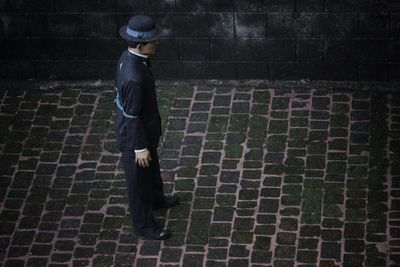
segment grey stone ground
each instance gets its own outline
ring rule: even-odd
[[[179,194],[184,202],[171,210],[157,212],[157,219],[172,229],[173,238],[164,242],[138,240],[131,232],[124,180],[116,147],[112,120],[114,111],[112,85],[95,90],[73,85],[65,89],[43,86],[48,90],[0,90],[1,112],[0,140],[1,158],[0,258],[2,266],[293,266],[398,266],[400,261],[400,95],[391,90],[384,92],[377,84],[371,91],[347,90],[361,86],[342,83],[309,86],[276,86],[266,83],[214,83],[160,83],[158,97],[163,120],[164,132],[160,148],[162,174],[167,192]]]

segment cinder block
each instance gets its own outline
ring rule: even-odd
[[[325,10],[328,12],[356,12],[362,9],[365,3],[365,1],[361,0],[326,0],[325,5]]]
[[[394,37],[400,37],[400,14],[391,14],[391,36]]]
[[[7,37],[24,37],[29,36],[29,32],[28,27],[27,20],[25,15],[1,15],[0,18],[0,36]]]
[[[382,14],[386,14],[391,12],[389,11],[395,11],[390,9],[396,6],[396,2],[399,2],[397,1],[375,0],[365,0],[365,2],[363,6],[363,10],[359,10],[362,11],[364,11],[369,13]]]
[[[268,72],[268,63],[266,62],[238,62],[236,63],[237,75],[237,79],[269,79]]]
[[[235,60],[236,54],[236,46],[235,42],[231,39],[211,39],[211,46],[210,44],[211,50],[211,60],[216,61],[228,61]]]
[[[84,36],[99,37],[113,37],[117,36],[118,32],[116,25],[115,15],[111,14],[102,14],[96,13],[98,14],[89,14],[85,15],[84,26],[85,24],[84,33],[83,31]]]
[[[185,61],[186,60],[204,60],[206,61],[210,59],[210,53],[209,51],[210,43],[209,39],[182,39],[181,42],[181,52],[180,50],[181,59]]]
[[[83,38],[63,38],[59,39],[51,39],[45,40],[41,39],[37,41],[38,47],[37,51],[41,51],[44,56],[44,58],[52,60],[86,60],[85,45]]]
[[[56,12],[76,12],[99,11],[103,11],[107,12],[111,11],[115,9],[115,1],[111,0],[54,0],[54,3]]]
[[[127,14],[118,14],[120,15],[116,16],[117,22],[117,30],[119,31],[119,29],[123,26],[127,25],[129,20],[133,15],[138,15],[135,13],[131,14],[125,13]],[[149,15],[154,18],[154,17],[153,15]],[[158,23],[158,21],[155,22]],[[118,34],[119,37],[119,32]]]
[[[295,1],[293,0],[268,0],[265,5],[266,5],[266,11],[269,12],[293,12],[295,9]]]
[[[235,14],[235,37],[244,38],[265,38],[266,36],[267,18],[266,14]]]
[[[88,36],[93,37],[117,37],[117,29],[115,16],[110,14],[93,13],[91,14],[60,14],[38,15],[29,16],[29,23],[33,36],[42,36],[65,37],[84,37]]]
[[[364,62],[359,64],[359,80],[362,81],[387,81],[389,80],[388,73],[388,64],[384,63],[370,63]]]
[[[268,38],[267,41],[267,48],[266,46],[267,57],[269,61],[294,61],[295,59],[296,47],[296,41],[297,40],[293,39]]]
[[[39,15],[31,14],[27,16],[27,21],[29,25],[30,32],[30,36],[32,37],[45,36],[47,31],[46,29],[47,27],[47,16],[43,15]]]
[[[122,0],[115,0],[115,11],[120,12],[130,12],[132,16],[133,15],[134,15],[144,12],[146,4],[146,1],[140,0],[128,0],[130,1]]]
[[[370,62],[386,62],[391,59],[389,59],[389,41],[386,39],[377,39],[373,40],[360,40],[357,50],[360,54],[360,61],[363,62],[367,61]]]
[[[297,0],[296,3],[296,11],[299,12],[312,12],[319,13],[324,11],[324,1],[322,0]]]
[[[206,62],[182,62],[184,73],[184,78],[191,79],[235,79],[235,63],[219,62]]]
[[[119,12],[126,12],[132,15],[140,14],[144,13],[167,12],[172,12],[176,11],[175,0],[132,0],[128,1],[124,0],[115,0],[115,10]],[[87,0],[90,1],[92,0]]]
[[[391,39],[387,42],[389,42],[389,61],[394,62],[399,62],[400,60],[400,40],[398,39]]]
[[[390,11],[393,12],[400,12],[400,2],[398,1],[392,1],[391,4]]]
[[[270,62],[270,80],[298,80],[302,79],[319,80],[358,80],[358,67],[356,63],[348,64],[336,64],[322,63],[318,64],[305,62],[291,63]]]
[[[134,15],[143,13],[166,12],[172,12],[176,11],[176,5],[174,0],[133,0],[129,1],[123,0],[116,0],[114,7],[116,11],[121,12],[128,12]]]
[[[390,19],[388,14],[381,14],[377,13],[373,14],[369,13],[363,13],[359,14],[359,37],[372,37],[376,38],[379,37],[386,38],[384,37],[389,37],[390,23]],[[392,31],[394,30],[393,28]]]
[[[317,37],[323,34],[323,30],[321,24],[322,18],[323,20],[322,14],[314,13],[272,13],[268,15],[268,21],[267,36],[270,37]]]
[[[235,52],[235,57],[234,57],[236,61],[264,61],[268,59],[269,52],[267,47],[268,45],[267,39],[238,39],[233,41],[236,43]]]
[[[207,7],[208,11],[217,12],[229,12],[238,11],[239,7],[240,6],[238,6],[240,2],[236,0],[207,0]],[[261,1],[257,1],[262,3],[266,1],[262,0]],[[244,8],[243,11],[247,11],[249,10]],[[245,3],[246,7],[248,4],[249,3]],[[245,2],[247,1],[242,1]]]
[[[389,63],[388,66],[388,80],[391,81],[400,81],[400,64],[398,63]]]
[[[333,63],[338,62],[359,62],[357,61],[366,62],[386,62],[390,60],[391,51],[388,40],[369,40],[347,39],[327,39],[325,45],[326,45],[325,54],[325,61]]]
[[[11,14],[12,13],[27,13],[48,12],[53,12],[54,10],[53,0],[21,0],[17,1],[13,0],[3,0],[1,1],[0,2],[0,10],[5,13]]]
[[[115,72],[115,61],[50,61],[44,61],[42,62],[35,62],[37,77],[40,80],[83,80],[106,79],[113,79]]]
[[[357,49],[359,45],[359,41],[355,39],[335,39],[326,39],[325,44],[325,61],[329,63],[340,62],[358,62],[359,58],[359,53]]]
[[[6,79],[7,77],[6,66],[6,62],[2,60],[0,62],[0,79]]]
[[[166,37],[233,37],[233,15],[229,14],[224,14],[183,14],[179,15],[175,14],[167,14],[153,16],[163,30],[163,36]],[[188,27],[189,22],[194,27]]]
[[[29,44],[27,39],[23,39],[3,38],[1,39],[0,40],[0,58],[3,60],[24,59],[25,57],[25,49],[27,48]]]
[[[87,76],[84,73],[87,66],[84,62],[77,62],[55,61],[36,61],[35,64],[37,76],[37,80],[63,80],[82,79]]]
[[[178,39],[174,38],[162,38],[164,39],[160,39],[156,54],[152,57],[152,59],[157,60],[170,60],[172,61],[179,60],[179,43]]]
[[[175,12],[176,10],[176,5],[175,0],[146,0],[145,3],[145,11],[148,12]]]
[[[355,61],[351,63],[346,63],[342,64],[334,63],[330,64],[328,63],[321,64],[323,65],[317,64],[321,66],[320,67],[321,76],[322,76],[321,80],[340,80],[344,81],[346,80],[350,81],[354,81],[358,80],[358,65]]]
[[[23,47],[19,49],[21,54],[23,55],[25,60],[48,60],[51,58],[49,49],[53,48],[51,44],[50,38],[40,38],[36,37],[31,39],[20,40],[23,45]],[[85,48],[82,45],[81,49]]]
[[[238,39],[234,40],[228,39],[213,39],[211,42],[211,60],[221,60],[226,61],[230,60],[245,61],[263,61],[267,60],[278,61],[291,61],[295,60],[296,44],[296,40],[287,38],[270,38],[266,39]]]
[[[177,0],[177,5],[176,7],[178,12],[202,12],[206,11],[207,3],[207,1],[205,0]]]
[[[182,70],[181,62],[177,61],[168,61],[170,62],[162,61],[153,61],[152,64],[152,69],[155,79],[166,80],[183,79],[184,76],[181,70]]]
[[[312,79],[317,79],[318,76],[316,72],[315,64],[307,63],[294,63],[270,62],[269,64],[270,80],[289,80]]]
[[[296,46],[295,39],[290,39],[270,38],[268,39],[239,39],[236,41],[237,45],[236,50],[236,59],[242,61],[266,61],[264,60],[273,61],[295,61],[295,54]]]
[[[24,0],[24,2],[33,2],[33,9],[32,7],[27,9],[26,11],[29,13],[33,13],[38,12],[36,13],[50,12],[54,12],[55,10],[54,4],[52,0],[32,0],[34,1],[28,0]]]
[[[234,63],[216,62],[192,61],[185,61],[181,62],[154,62],[152,67],[156,79],[167,79],[165,80],[174,79],[235,79],[235,67]]]
[[[87,62],[87,68],[88,68],[85,72],[87,76],[82,79],[85,80],[98,79],[105,80],[110,80],[115,79],[115,71],[116,65],[115,67],[116,61],[114,60],[92,60]]]
[[[297,61],[302,62],[300,61],[317,62],[322,62],[324,53],[322,38],[309,38],[305,39],[298,39],[297,48]]]
[[[357,27],[358,23],[357,14],[353,13],[330,13],[324,14],[321,18],[321,23],[322,33],[324,37],[329,38],[354,38],[357,34]]]
[[[14,60],[12,61],[7,61],[6,64],[6,70],[7,76],[6,74],[6,79],[12,79],[19,80],[32,79],[36,78],[35,75],[35,67],[33,63],[32,62],[24,61],[18,61]]]
[[[128,46],[125,41],[121,38],[86,38],[87,56],[89,60],[117,60],[122,53]]]
[[[208,11],[217,12],[290,12],[294,11],[295,1],[293,0],[257,0],[253,1],[233,0],[207,0],[207,5]]]
[[[40,38],[32,38],[28,39],[4,39],[2,42],[2,58],[12,60],[43,60],[66,59],[72,60],[73,59],[84,59],[86,58],[83,39],[68,39]]]

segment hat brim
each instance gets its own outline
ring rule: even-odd
[[[160,38],[161,34],[161,32],[159,28],[157,26],[156,29],[157,29],[155,34],[152,36],[148,38],[136,38],[131,36],[127,34],[127,26],[124,26],[119,29],[119,33],[121,37],[127,41],[140,42],[147,42],[154,41]]]

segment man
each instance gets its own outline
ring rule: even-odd
[[[124,51],[119,60],[117,66],[115,86],[116,94],[115,102],[117,109],[115,120],[115,124],[119,149],[122,153],[122,160],[128,192],[129,205],[134,231],[138,235],[151,239],[162,240],[170,237],[169,231],[158,227],[154,221],[153,210],[159,208],[168,208],[179,204],[179,199],[175,196],[164,196],[163,185],[161,178],[157,149],[161,132],[161,121],[157,104],[154,79],[151,71],[149,57],[156,52],[160,31],[150,16],[138,15],[130,19],[128,25],[121,28],[119,32],[121,36],[129,45],[128,49]]]

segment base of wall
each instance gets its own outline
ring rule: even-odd
[[[392,92],[400,93],[400,82],[393,82],[359,81],[329,81],[317,80],[313,81],[307,80],[294,81],[268,80],[208,80],[157,80],[156,85],[161,89],[168,89],[168,87],[195,86],[210,86],[214,87],[223,86],[246,87],[250,87],[263,88],[261,87],[280,89],[310,89],[317,88],[341,90],[379,91]],[[66,81],[38,81],[30,80],[26,81],[16,80],[0,80],[0,89],[13,90],[40,90],[73,89],[82,88],[98,90],[113,89],[114,85],[114,80]]]

